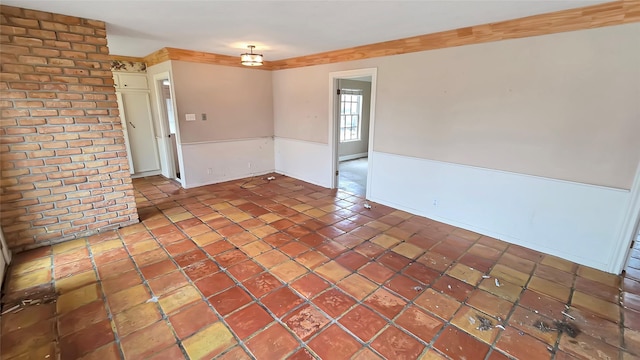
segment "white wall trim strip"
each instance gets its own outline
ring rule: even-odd
[[[357,154],[344,155],[339,157],[339,161],[345,161],[357,159],[361,158],[368,157],[368,153],[355,153]]]
[[[225,143],[230,142],[234,142],[251,141],[265,139],[273,139],[273,136],[263,136],[261,137],[240,138],[234,139],[227,139],[215,140],[196,142],[184,142],[180,145],[187,146],[199,145],[208,144]]]

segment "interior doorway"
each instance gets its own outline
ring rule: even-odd
[[[375,88],[377,69],[373,68],[331,73],[330,77],[332,94],[330,104],[333,116],[331,123],[332,169],[335,174],[331,186],[366,198],[370,198],[370,191],[369,187],[371,170],[370,154],[372,153],[373,126],[375,103]]]
[[[158,113],[159,115],[162,150],[161,148],[162,166],[162,173],[165,177],[181,181],[181,166],[179,150],[178,129],[178,123],[176,119],[175,102],[169,73],[163,73],[154,76]]]

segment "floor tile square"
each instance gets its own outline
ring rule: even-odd
[[[298,343],[294,337],[279,323],[275,323],[245,343],[249,349],[257,359],[265,359],[272,358],[276,359],[283,358],[294,351],[297,347]]]
[[[237,286],[235,286],[216,295],[215,295],[208,299],[211,304],[218,313],[224,316],[242,307],[247,304],[249,304],[252,300],[249,295],[243,290]]]
[[[284,282],[289,283],[308,272],[308,270],[303,266],[292,260],[288,260],[270,269],[270,272]]]
[[[541,323],[550,328],[555,328],[554,319],[550,319],[542,316],[532,311],[523,308],[517,305],[508,322],[509,325],[520,330],[537,339],[542,341],[551,346],[554,346],[559,334],[555,331],[542,331],[539,326],[535,326]]]
[[[440,319],[428,314],[416,306],[411,305],[394,320],[395,324],[410,332],[427,343],[431,342],[432,339],[442,328],[444,324]]]
[[[449,320],[462,304],[455,299],[431,289],[426,289],[419,297],[414,300],[414,303],[445,320]]]
[[[546,359],[551,357],[546,344],[526,334],[521,335],[521,331],[509,326],[507,326],[496,343],[495,347],[516,358]]]
[[[109,319],[106,319],[87,327],[82,331],[60,338],[60,352],[61,358],[68,359],[74,359],[91,352],[102,346],[107,344],[115,340]]]
[[[125,358],[143,358],[148,357],[163,349],[168,347],[176,341],[174,336],[169,327],[165,321],[159,321],[152,325],[129,335],[121,339],[121,345]]]
[[[178,268],[172,260],[168,259],[162,261],[145,266],[139,269],[140,271],[146,279],[150,280],[162,275],[178,270]]]
[[[354,251],[348,251],[339,256],[335,260],[336,262],[345,268],[349,270],[354,271],[361,267],[368,262],[368,258]]]
[[[489,346],[474,338],[463,331],[451,325],[449,325],[440,335],[433,345],[435,348],[451,358],[458,359],[479,360],[484,359],[489,350]]]
[[[374,262],[370,262],[358,270],[358,273],[375,282],[381,284],[385,282],[393,276],[395,272],[386,267]]]
[[[81,287],[92,284],[97,283],[98,280],[95,271],[92,269],[87,271],[70,276],[62,279],[58,279],[55,283],[56,290],[61,294],[63,294]]]
[[[383,253],[386,249],[378,245],[374,244],[370,242],[365,242],[352,249],[355,251],[371,259],[377,258],[379,255]]]
[[[309,342],[309,346],[320,358],[327,359],[348,359],[356,353],[361,347],[360,343],[350,335],[336,325],[335,324],[330,326]]]
[[[352,274],[337,283],[338,288],[339,287],[348,294],[355,298],[359,300],[363,299],[374,291],[378,286],[374,283],[362,276],[357,274]]]
[[[602,358],[609,358],[614,359],[619,356],[619,350],[602,342],[583,334],[582,334],[573,339],[565,335],[561,336],[559,345],[559,349],[572,356],[570,358],[588,359],[593,358],[593,354],[596,353]]]
[[[312,273],[310,273],[302,277],[289,285],[302,295],[308,299],[312,298],[329,287],[329,283],[324,280],[318,276]]]
[[[215,322],[183,341],[183,345],[190,359],[210,359],[222,353],[222,352],[236,344],[236,341],[227,327],[222,322]]]
[[[481,282],[478,288],[482,289],[499,297],[511,302],[515,302],[519,298],[521,294],[523,289],[518,286],[502,280],[498,279],[498,283],[496,284],[496,278],[489,278],[481,281]]]
[[[579,291],[574,291],[571,303],[572,306],[589,311],[615,323],[620,321],[620,310],[617,305],[581,292]]]
[[[452,264],[453,260],[448,258],[445,256],[435,252],[427,252],[422,256],[417,259],[417,263],[418,262],[426,266],[439,272],[443,272]]]
[[[93,302],[97,300],[101,297],[99,288],[97,284],[91,284],[69,292],[58,297],[56,304],[56,310],[58,314],[63,314],[68,313],[82,306]]]
[[[523,307],[539,313],[547,317],[554,319],[559,319],[563,317],[562,312],[566,311],[565,304],[555,299],[530,290],[525,290],[520,298],[519,305]]]
[[[500,264],[496,264],[493,268],[489,275],[495,278],[498,278],[519,286],[524,287],[528,281],[530,276],[528,273],[524,273],[504,265]]]
[[[387,323],[387,321],[372,311],[361,305],[358,305],[343,316],[339,321],[339,322],[364,342],[367,342],[383,328]]]
[[[497,319],[505,320],[513,308],[513,304],[507,301],[485,291],[476,288],[470,295],[466,302],[469,305]]]
[[[391,249],[392,251],[406,257],[411,259],[415,259],[422,255],[425,251],[424,249],[412,244],[407,242],[404,242]]]
[[[200,301],[191,306],[185,308],[169,317],[169,320],[179,339],[184,339],[190,336],[202,328],[217,321],[217,317],[205,301]]]
[[[172,272],[150,280],[148,280],[148,284],[151,289],[156,296],[159,296],[165,294],[181,287],[187,284],[188,280],[182,273],[178,271]]]
[[[372,342],[371,346],[387,358],[390,359],[397,359],[401,358],[412,359],[417,358],[421,354],[425,347],[416,340],[395,327],[391,326],[386,329]]]
[[[257,276],[251,278],[244,281],[243,284],[251,294],[257,298],[259,298],[283,285],[277,278],[272,275],[268,273],[264,273]]]
[[[241,282],[264,271],[264,269],[257,264],[251,260],[247,260],[231,266],[227,268],[228,273],[232,275],[237,281]]]
[[[355,305],[356,301],[352,298],[341,291],[336,289],[330,289],[321,294],[314,299],[313,298],[313,303],[321,309],[332,317],[337,318],[354,305]]]
[[[115,315],[113,319],[119,336],[123,337],[129,334],[145,327],[159,321],[162,317],[155,303],[143,303],[128,309]]]
[[[198,262],[194,263],[184,268],[184,272],[191,281],[195,281],[207,276],[214,274],[219,271],[219,267],[211,260],[205,260]]]
[[[501,329],[495,327],[498,321],[488,315],[466,305],[463,305],[454,316],[454,317],[451,321],[452,324],[461,329],[475,338],[480,340],[490,345],[491,345],[496,338],[500,330]],[[486,324],[488,328],[481,327]]]
[[[171,314],[190,304],[202,299],[200,294],[196,288],[192,285],[188,285],[183,287],[179,288],[172,292],[165,295],[161,296],[158,302],[165,314]]]
[[[339,264],[335,261],[331,261],[316,268],[315,272],[326,279],[331,282],[336,283],[347,276],[352,273],[350,271]]]
[[[533,276],[530,280],[527,288],[540,293],[546,295],[550,296],[563,302],[567,302],[569,299],[571,289],[555,282],[551,281],[535,276]]]
[[[330,322],[322,313],[315,308],[309,305],[306,305],[294,311],[283,319],[283,321],[298,337],[304,341],[308,340],[312,336]]]
[[[129,308],[147,301],[151,298],[150,293],[144,285],[137,285],[116,293],[108,297],[107,298],[112,314],[116,314]]]
[[[262,254],[258,256],[254,259],[257,263],[268,269],[273,267],[290,259],[288,256],[277,250],[272,250]]]
[[[371,295],[365,299],[364,303],[368,305],[375,310],[384,316],[389,319],[393,319],[404,307],[407,303],[407,301],[399,297],[384,289],[378,289]]]
[[[252,304],[228,316],[225,320],[231,328],[240,339],[244,339],[253,334],[257,331],[264,328],[269,324],[274,321],[273,317],[269,314],[259,305],[253,302]]]
[[[304,300],[302,299],[291,290],[287,287],[283,287],[278,289],[263,297],[261,301],[272,313],[278,317],[281,317],[290,310],[304,302]]]
[[[470,285],[447,275],[443,275],[442,277],[437,280],[433,285],[432,288],[446,295],[453,297],[459,301],[463,301],[466,299],[473,289],[474,288]]]
[[[200,279],[194,282],[194,284],[206,298],[208,298],[218,293],[235,285],[235,283],[225,272],[219,272],[214,274]]]
[[[410,263],[411,263],[411,259],[405,257],[401,255],[397,254],[393,252],[388,252],[378,258],[378,261],[382,264],[388,267],[393,270],[398,271],[402,269]]]

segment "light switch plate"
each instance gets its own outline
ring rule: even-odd
[[[188,121],[195,121],[196,119],[196,114],[185,114],[185,120]]]

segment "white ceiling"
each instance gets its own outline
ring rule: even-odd
[[[108,42],[111,54],[131,56],[145,56],[163,47],[171,47],[229,55],[238,55],[246,50],[246,44],[256,44],[256,52],[265,54],[265,60],[276,60],[447,30],[606,2],[601,0],[464,0],[416,1],[262,1],[115,0],[2,0],[3,4],[105,21],[107,25]]]

